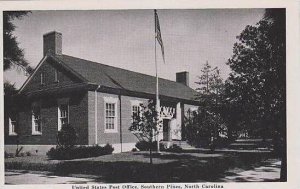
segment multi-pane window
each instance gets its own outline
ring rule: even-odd
[[[68,124],[69,122],[69,109],[68,104],[60,104],[58,110],[58,129],[59,131],[64,124]]]
[[[42,127],[41,116],[41,112],[40,107],[35,107],[32,112],[32,134],[41,134],[42,132]]]
[[[135,119],[139,118],[136,116],[142,116],[141,110],[141,106],[142,102],[138,100],[131,100],[131,119],[132,125],[133,123],[135,127],[138,127],[134,129],[135,130],[131,132],[140,132],[139,124],[135,121],[138,121]]]
[[[105,106],[105,129],[108,130],[115,130],[116,126],[115,128],[116,120],[116,107],[115,103],[106,103]]]
[[[14,115],[12,116],[10,116],[9,119],[9,135],[17,135],[17,125],[16,116]]]
[[[133,105],[132,108],[132,120],[134,121],[135,116],[139,116],[140,114],[140,106],[136,105]]]

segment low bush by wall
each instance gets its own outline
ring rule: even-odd
[[[53,159],[62,160],[77,159],[82,158],[95,157],[103,155],[112,154],[112,153],[114,149],[110,144],[107,144],[103,147],[97,145],[95,146],[75,146],[71,148],[67,148],[61,147],[59,146],[55,148],[51,148],[47,153],[48,158]]]

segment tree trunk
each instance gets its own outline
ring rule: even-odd
[[[282,159],[281,157],[281,166],[280,177],[280,181],[282,182],[286,182],[287,180],[287,159],[286,155],[283,155]]]
[[[283,147],[282,147],[280,155],[281,155],[281,164],[280,179],[281,182],[286,182],[287,180],[287,154],[286,139],[284,134],[283,145]]]

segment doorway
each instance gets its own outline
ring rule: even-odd
[[[165,141],[169,141],[170,139],[170,119],[163,119],[163,140]]]

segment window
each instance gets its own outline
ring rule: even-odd
[[[68,124],[69,122],[69,106],[66,102],[66,104],[60,104],[58,108],[58,130],[61,130],[61,128],[64,124]]]
[[[45,84],[45,74],[42,72],[40,75],[40,84],[43,85]]]
[[[17,126],[16,117],[17,116],[13,115],[9,117],[9,134],[10,136],[14,136],[17,135],[17,131],[15,130],[17,130]]]
[[[137,114],[141,116],[140,113],[141,115],[140,109],[140,105],[141,107],[142,102],[137,100],[132,100],[131,102],[132,112],[132,116],[131,114],[132,118],[131,116],[132,120],[133,120],[133,115]]]
[[[115,117],[116,119],[115,110],[115,104],[113,103],[106,103],[106,130],[114,130],[115,128]]]
[[[132,124],[135,120],[134,119],[134,115],[137,115],[142,116],[141,110],[141,106],[142,102],[138,100],[131,100],[131,120]],[[138,131],[139,133],[140,128],[136,128],[136,130],[131,132],[137,133]]]
[[[35,135],[40,135],[42,133],[42,129],[41,114],[41,110],[39,106],[37,106],[33,108],[32,113],[32,134]]]
[[[54,75],[55,79],[54,77],[54,82],[59,82],[58,77],[58,72],[59,71],[55,70]]]
[[[117,103],[118,99],[116,98],[109,97],[105,97],[104,99],[105,103],[105,132],[117,132]]]
[[[132,116],[135,115],[139,115],[140,113],[140,106],[136,105],[133,105],[132,108]]]

